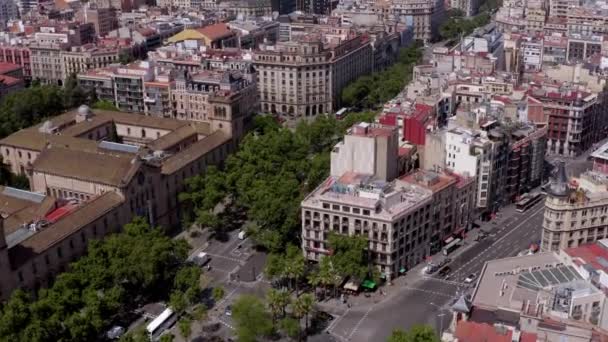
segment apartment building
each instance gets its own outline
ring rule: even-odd
[[[377,181],[370,175],[348,172],[338,178],[330,177],[302,201],[302,247],[306,258],[318,262],[322,256],[329,253],[327,238],[330,233],[365,236],[369,242],[368,250],[370,259],[387,279],[395,278],[400,271],[408,269],[423,261],[430,253],[432,191],[397,179],[390,182]]]
[[[344,136],[343,140],[336,144],[331,152],[331,166],[330,175],[334,177],[339,177],[343,174],[350,171],[357,173],[374,175],[378,180],[387,181],[394,179],[398,176],[398,165],[399,135],[396,127],[392,126],[370,124],[366,123],[361,123],[356,125]]]
[[[579,62],[584,61],[591,57],[595,55],[599,55],[602,53],[602,49],[604,38],[602,35],[592,35],[571,34],[568,36],[567,57],[569,62]]]
[[[254,52],[254,65],[258,74],[258,87],[262,110],[271,113],[283,113],[301,117],[331,112],[340,106],[340,98],[342,89],[350,82],[362,75],[368,74],[372,70],[373,62],[372,51],[370,43],[364,36],[349,34],[331,42],[324,42],[321,36],[310,35],[298,41],[279,42],[274,45],[263,45],[259,51]]]
[[[66,41],[61,43],[41,43],[37,42],[29,44],[32,79],[40,81],[43,84],[52,84],[62,86],[65,80],[64,63],[62,56],[62,52],[66,50],[69,46],[66,39]]]
[[[102,68],[114,63],[118,63],[119,61],[120,50],[117,48],[110,48],[98,47],[92,44],[82,45],[84,46],[73,47],[68,51],[63,51],[60,53],[64,65],[62,69],[63,75],[63,80],[67,79],[70,75],[75,74],[92,69]]]
[[[30,51],[28,47],[19,45],[0,44],[0,62],[11,63],[19,65],[23,68],[23,76],[26,81],[30,81],[32,77],[31,74],[31,70]]]
[[[77,19],[82,22],[92,23],[94,27],[96,35],[103,37],[112,31],[118,29],[119,25],[118,24],[117,9],[112,7],[108,8],[104,8],[93,6],[94,7],[88,6],[79,11],[76,16]]]
[[[380,9],[388,12],[402,18],[411,18],[407,24],[412,26],[414,33],[414,39],[418,40],[429,41],[438,37],[439,31],[439,27],[445,18],[445,8],[444,1],[440,0],[429,1],[415,0],[395,0],[384,4]],[[475,13],[478,8],[475,8],[480,4],[475,0],[465,0],[461,2],[465,10],[470,10]]]
[[[578,246],[608,237],[607,221],[608,205],[608,193],[605,188],[608,183],[605,165],[608,160],[607,154],[608,146],[604,145],[590,155],[594,162],[594,168],[571,180],[568,179],[563,162],[559,163],[556,175],[548,189],[546,197],[541,246],[542,250],[553,251]]]
[[[511,202],[517,201],[518,197],[528,192],[537,186],[542,184],[543,179],[545,150],[548,130],[547,126],[540,128],[531,125],[518,128],[510,133],[511,137],[511,142],[509,148],[507,171],[507,180],[505,186],[505,197]]]
[[[249,124],[253,115],[259,111],[259,102],[256,84],[248,79],[240,71],[220,71],[202,70],[196,73],[180,73],[171,90],[171,97],[173,104],[173,117],[182,120],[188,120],[200,122],[209,122],[214,129],[223,131],[237,139],[243,136],[245,129]]]
[[[542,103],[544,110],[544,116],[549,125],[548,130],[547,153],[566,156],[578,156],[586,150],[598,139],[599,133],[603,128],[599,119],[601,108],[598,103],[598,94],[580,90],[572,89],[567,83],[559,87],[546,86],[542,88],[534,88],[527,93],[529,97]]]
[[[432,191],[431,226],[430,250],[432,254],[439,252],[444,245],[444,241],[450,238],[459,237],[463,237],[465,233],[469,228],[474,219],[476,189],[474,177],[464,177],[452,172],[445,172],[441,173],[425,170],[417,170],[412,173],[400,178],[400,180],[423,187]]]

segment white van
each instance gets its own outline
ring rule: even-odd
[[[210,261],[211,259],[208,254],[204,252],[199,252],[193,259],[194,263],[201,267],[202,267]]]
[[[238,237],[240,240],[244,240],[245,239],[247,234],[246,235],[246,231],[242,230],[240,232],[239,230]]]

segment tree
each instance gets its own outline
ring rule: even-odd
[[[105,110],[110,111],[120,111],[113,103],[107,100],[97,100],[99,101],[94,102],[92,106],[93,109]]]
[[[192,316],[195,320],[200,321],[206,318],[207,314],[207,307],[203,304],[198,304],[192,311]]]
[[[123,233],[110,235],[101,241],[93,241],[89,244],[87,254],[69,265],[69,271],[59,274],[49,288],[40,290],[34,301],[17,290],[0,312],[0,340],[23,341],[58,341],[93,340],[109,328],[111,322],[141,305],[154,299],[163,298],[186,259],[188,248],[184,241],[173,240],[163,234],[160,229],[151,227],[139,218],[123,227]]]
[[[300,324],[298,320],[291,318],[283,318],[279,323],[279,327],[286,335],[292,339],[297,339],[300,335]]]
[[[186,297],[184,293],[180,291],[176,291],[170,294],[169,302],[169,305],[175,312],[180,313],[184,312],[187,308],[188,304]]]
[[[187,341],[191,335],[192,331],[192,320],[187,317],[183,317],[178,323],[178,327],[183,338],[184,337]]]
[[[173,334],[165,334],[160,337],[160,342],[173,342],[175,337]]]
[[[427,325],[413,325],[408,332],[398,329],[394,330],[387,340],[389,342],[439,342],[440,340],[433,329],[433,328]]]
[[[236,328],[236,333],[240,342],[252,342],[261,337],[269,335],[272,333],[273,327],[271,318],[262,301],[256,297],[249,295],[241,295],[234,303],[232,307],[232,316],[234,320]]]
[[[212,296],[215,302],[219,302],[225,295],[225,291],[223,287],[219,286],[217,286],[213,288],[212,292]]]
[[[128,50],[122,50],[119,55],[119,62],[123,65],[125,65],[133,62],[135,59],[132,53]]]
[[[330,260],[331,263],[338,273],[343,277],[350,276],[358,280],[362,280],[369,274],[369,267],[367,257],[367,251],[368,243],[367,239],[362,236],[348,236],[338,234],[331,232],[328,239],[328,244],[331,251]]]
[[[65,82],[63,90],[63,106],[66,108],[74,108],[86,103],[88,97],[86,93],[78,83],[77,78],[75,73],[71,73],[68,77]]]
[[[296,296],[298,293],[298,283],[300,278],[303,277],[306,270],[306,261],[300,249],[294,245],[288,245],[285,260],[286,258],[284,274],[295,282],[295,286]]]
[[[309,320],[309,315],[314,311],[315,300],[313,295],[306,293],[304,293],[295,300],[294,305],[294,314],[298,317],[305,317],[305,329],[308,330]]]
[[[290,302],[290,298],[289,293],[283,290],[277,290],[271,288],[266,295],[266,300],[272,316],[273,322],[274,323],[280,314],[283,318],[285,315],[285,310],[287,306]]]

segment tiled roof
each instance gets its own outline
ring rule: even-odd
[[[12,268],[17,269],[29,260],[41,254],[46,250],[67,237],[79,231],[81,228],[119,206],[123,203],[123,197],[117,193],[113,192],[108,192],[84,204],[78,209],[70,214],[63,217],[58,221],[33,235],[9,250],[9,256]]]
[[[131,156],[112,154],[92,153],[57,147],[52,147],[43,150],[33,164],[33,168],[34,172],[46,173],[63,177],[83,180],[95,183],[103,184],[116,187],[122,187],[129,183],[131,179],[142,163]]]
[[[201,28],[196,30],[207,38],[212,41],[221,39],[230,36],[234,34],[230,29],[227,24],[223,23],[219,23],[211,25]]]
[[[470,321],[459,321],[456,327],[455,337],[457,337],[459,342],[486,342],[490,341],[495,342],[511,342],[513,333],[511,330],[504,328],[502,331],[489,324],[472,322]]]
[[[230,141],[230,137],[221,131],[217,131],[212,134],[198,141],[179,153],[174,155],[163,161],[162,168],[162,173],[166,175],[174,173],[190,163],[197,160],[209,152],[222,145]]]

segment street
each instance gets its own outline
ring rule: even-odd
[[[524,213],[515,212],[514,205],[504,207],[496,225],[489,222],[483,224],[481,228],[490,232],[490,237],[475,243],[470,236],[466,240],[469,248],[454,257],[450,266],[452,270],[448,281],[435,276],[426,276],[422,274],[423,264],[410,271],[408,275],[397,280],[386,290],[388,294],[375,303],[361,306],[354,305],[349,309],[344,308],[328,331],[340,340],[357,341],[384,341],[394,329],[400,328],[406,330],[414,324],[428,324],[439,330],[445,329],[452,318],[448,307],[457,300],[460,294],[471,291],[475,283],[463,284],[464,279],[473,272],[478,275],[486,261],[516,255],[532,243],[540,240],[544,202],[541,201]],[[434,257],[439,259],[443,257],[438,255]],[[462,250],[468,247],[463,245]]]

